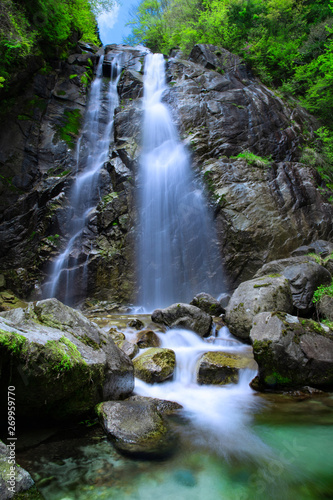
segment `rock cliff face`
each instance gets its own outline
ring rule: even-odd
[[[5,278],[4,287],[10,288],[23,297],[38,298],[51,262],[67,242],[63,228],[68,213],[66,206],[76,167],[75,145],[80,135],[87,96],[85,82],[101,55],[105,55],[103,67],[104,76],[110,76],[110,62],[115,53],[122,52],[124,68],[119,84],[120,104],[116,111],[114,129],[114,142],[110,148],[110,158],[101,171],[101,201],[91,215],[78,261],[88,263],[89,297],[124,303],[133,300],[135,287],[135,183],[141,140],[144,50],[121,46],[108,46],[95,53],[88,47],[82,47],[66,61],[36,75],[23,96],[19,97],[7,113],[0,130],[1,195],[0,272]],[[194,48],[187,61],[177,52],[166,62],[169,88],[163,97],[170,107],[182,137],[189,149],[196,174],[205,187],[208,200],[215,214],[222,258],[230,286],[251,278],[260,267],[269,261],[289,256],[290,252],[301,245],[318,239],[333,240],[333,206],[323,197],[319,178],[315,171],[300,163],[301,150],[312,131],[313,119],[298,107],[289,108],[270,90],[257,81],[237,56],[213,46],[201,45]],[[234,157],[247,150],[257,156]],[[79,282],[76,303],[83,299]]]

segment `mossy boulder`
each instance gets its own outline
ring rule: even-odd
[[[332,390],[333,386],[333,331],[321,324],[309,319],[303,319],[281,312],[263,312],[254,317],[250,336],[253,346],[254,357],[259,367],[259,374],[254,387],[258,389],[279,389],[283,388],[296,389],[304,386],[308,386]]]
[[[138,347],[142,349],[144,348],[155,347],[159,347],[160,345],[160,341],[158,337],[154,331],[147,329],[139,332],[138,333],[135,337],[134,341]]]
[[[133,360],[135,376],[144,381],[149,383],[162,382],[169,378],[173,375],[175,364],[175,353],[171,349],[161,348],[151,348]]]
[[[288,280],[282,276],[273,274],[247,281],[240,284],[233,294],[226,309],[225,321],[232,334],[243,339],[249,339],[249,335],[252,325],[253,317],[260,312],[269,311],[283,311],[291,313],[293,309],[292,297]]]
[[[107,401],[100,404],[96,407],[96,411],[102,426],[108,437],[117,449],[119,451],[123,453],[137,456],[158,457],[162,457],[170,453],[175,446],[174,436],[160,410],[158,410],[156,400],[150,400],[150,398],[140,398],[137,400],[129,400],[118,402]]]
[[[197,307],[203,311],[213,316],[218,316],[224,313],[225,309],[222,307],[220,302],[208,293],[201,292],[194,297],[190,303],[192,305]]]
[[[202,337],[208,336],[211,330],[212,322],[212,317],[197,307],[196,306],[183,303],[177,303],[163,309],[156,309],[152,314],[152,321],[159,324],[163,324],[171,328],[184,328],[193,331]]]
[[[204,354],[199,360],[197,364],[197,380],[199,384],[206,384],[223,385],[231,383],[237,383],[239,378],[239,370],[250,367],[251,365],[251,361],[248,357],[243,357],[237,354],[215,351],[211,351]]]
[[[1,395],[0,412],[4,415],[6,411],[5,389],[10,385],[15,386],[16,412],[18,417],[61,420],[82,415],[92,410],[97,403],[106,399],[122,399],[131,394],[134,386],[134,372],[132,362],[114,343],[111,338],[77,311],[72,310],[55,299],[30,304],[26,309],[18,309],[0,314],[0,331]]]

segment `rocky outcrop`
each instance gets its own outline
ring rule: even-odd
[[[164,402],[169,404],[164,405],[162,400],[140,397],[136,397],[130,400],[119,402],[104,402],[97,406],[96,410],[103,428],[108,437],[117,449],[121,452],[137,456],[158,457],[162,457],[170,453],[175,444],[174,437],[170,430],[166,420],[163,414],[168,412],[172,403],[168,402]]]
[[[283,311],[291,313],[293,310],[292,298],[289,284],[286,278],[280,275],[275,275],[267,276],[247,281],[240,284],[233,294],[226,309],[226,313],[225,320],[231,332],[236,336],[243,339],[248,339],[254,316],[260,312],[267,311]]]
[[[131,394],[134,386],[134,377],[132,361],[114,344],[111,338],[80,313],[62,304],[54,298],[30,304],[26,309],[19,308],[0,314],[0,341],[1,379],[1,413],[6,413],[4,390],[10,385],[15,386],[16,411],[17,417],[34,418],[63,419],[80,416],[92,410],[97,403],[106,399],[122,399]]]
[[[270,262],[262,267],[256,274],[256,278],[270,274],[278,273],[283,275],[288,281],[290,286],[292,297],[293,306],[298,310],[301,315],[307,314],[313,310],[313,295],[315,290],[321,285],[330,285],[332,278],[330,272],[321,265],[316,262],[311,256],[299,256]]]
[[[259,375],[252,383],[253,388],[266,389],[297,388],[304,386],[318,387],[331,390],[333,386],[333,331],[326,327],[311,320],[299,318],[283,313],[262,312],[254,317],[250,337],[253,344],[254,357],[259,367]]]
[[[134,195],[141,144],[144,49],[111,45],[97,51],[82,46],[66,60],[35,74],[26,91],[8,111],[0,129],[0,160],[2,175],[0,186],[0,274],[4,276],[7,288],[22,298],[40,298],[41,286],[54,259],[65,246],[68,236],[64,231],[68,214],[66,209],[76,167],[75,145],[80,134],[86,106],[86,79],[91,77],[101,54],[105,55],[103,67],[104,75],[111,76],[111,59],[118,54],[122,54],[124,68],[118,87],[120,98],[114,121],[114,142],[111,146],[109,160],[101,169],[101,200],[90,214],[82,245],[73,255],[80,266],[88,262],[88,293],[90,297],[117,302],[128,302],[134,299],[135,279],[134,258],[136,221]],[[209,45],[197,45],[187,61],[173,56],[167,63],[168,80],[170,84],[163,97],[169,106],[182,137],[190,151],[199,184],[203,185],[215,215],[222,258],[231,290],[241,282],[252,278],[257,270],[270,261],[284,258],[301,245],[309,244],[318,239],[333,240],[333,208],[323,193],[321,179],[312,168],[300,163],[302,147],[311,138],[313,121],[300,107],[290,107],[255,78],[240,59],[223,49]],[[83,287],[79,282],[73,299],[76,304],[84,298]]]
[[[150,383],[156,383],[165,381],[173,375],[175,364],[175,354],[173,350],[164,348],[150,348],[138,356],[133,360],[135,376],[144,381]]]
[[[202,337],[208,336],[210,332],[212,324],[212,317],[197,307],[188,304],[180,303],[179,304],[175,304],[163,309],[156,309],[152,314],[152,321],[156,323],[165,325],[172,328],[181,328],[188,329],[193,331]]]

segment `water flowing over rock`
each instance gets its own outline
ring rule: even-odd
[[[333,384],[333,333],[330,329],[311,320],[299,318],[284,313],[262,312],[254,317],[250,337],[253,344],[254,356],[259,366],[259,376],[253,383],[253,387],[260,388],[273,388],[277,389],[289,387],[294,388],[305,386],[311,386],[331,389]]]
[[[150,309],[166,306],[176,300],[185,302],[191,298],[195,292],[209,287],[213,294],[221,291],[223,284],[218,251],[212,221],[207,210],[207,203],[199,186],[194,183],[187,152],[180,141],[173,123],[172,117],[162,98],[166,90],[164,57],[160,54],[147,54],[145,63],[144,96],[143,145],[140,161],[139,184],[139,242],[138,251],[139,273],[139,302]]]
[[[0,126],[1,171],[0,240],[0,271],[6,282],[6,287],[22,298],[41,298],[41,288],[52,263],[64,249],[69,237],[67,230],[70,217],[68,202],[76,174],[78,149],[85,155],[82,139],[80,148],[75,147],[82,131],[83,118],[87,113],[87,90],[80,80],[92,63],[95,72],[102,55],[104,78],[111,78],[111,62],[121,54],[124,68],[118,84],[119,102],[114,119],[114,140],[105,163],[100,172],[100,201],[90,213],[80,249],[72,252],[69,264],[70,269],[75,260],[80,273],[85,267],[90,297],[122,303],[135,300],[136,281],[134,256],[138,215],[135,205],[134,190],[142,187],[142,176],[137,175],[145,150],[143,135],[143,66],[146,49],[111,45],[94,53],[82,54],[82,48],[45,74],[36,74],[7,116],[6,122]],[[320,191],[321,181],[314,170],[300,163],[302,145],[313,133],[313,119],[299,107],[290,107],[255,78],[241,60],[224,49],[208,45],[199,45],[194,48],[188,61],[173,56],[166,62],[167,80],[158,108],[165,105],[180,134],[175,151],[182,151],[181,140],[189,150],[194,169],[192,186],[203,184],[217,223],[217,235],[230,289],[253,277],[256,271],[269,261],[288,257],[293,250],[318,240],[330,240],[333,236],[333,210]],[[172,189],[175,197],[180,190],[184,205],[182,212],[184,231],[188,224],[188,206],[183,189]],[[197,293],[204,290],[217,296],[224,291],[202,286],[188,297],[188,302]],[[247,150],[258,156],[256,162],[234,157]],[[83,298],[83,280],[75,289],[75,302]],[[192,257],[195,276],[202,264]],[[213,259],[213,276],[221,263]],[[199,226],[197,215],[190,222]]]

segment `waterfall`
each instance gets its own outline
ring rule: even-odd
[[[121,74],[121,55],[116,55],[111,66],[111,77],[106,85],[103,76],[103,63],[104,55],[100,58],[97,69],[96,77],[92,83],[84,123],[82,134],[77,146],[77,167],[76,176],[69,197],[69,206],[67,216],[67,223],[63,233],[68,237],[68,242],[62,253],[57,257],[52,266],[49,279],[44,285],[43,298],[54,297],[69,305],[73,305],[75,296],[84,297],[87,289],[89,248],[82,249],[82,241],[91,213],[100,200],[99,187],[100,170],[108,159],[111,136],[113,129],[114,111],[118,103],[117,85]]]
[[[187,151],[181,143],[167,106],[163,101],[163,95],[166,90],[165,67],[163,56],[159,54],[148,54],[145,60],[143,146],[140,164],[139,181],[140,186],[139,205],[139,229],[138,256],[139,278],[139,303],[149,310],[169,305],[177,301],[188,302],[197,293],[203,291],[218,295],[222,290],[222,283],[219,254],[212,219],[207,208],[207,202],[200,187],[194,180]]]

